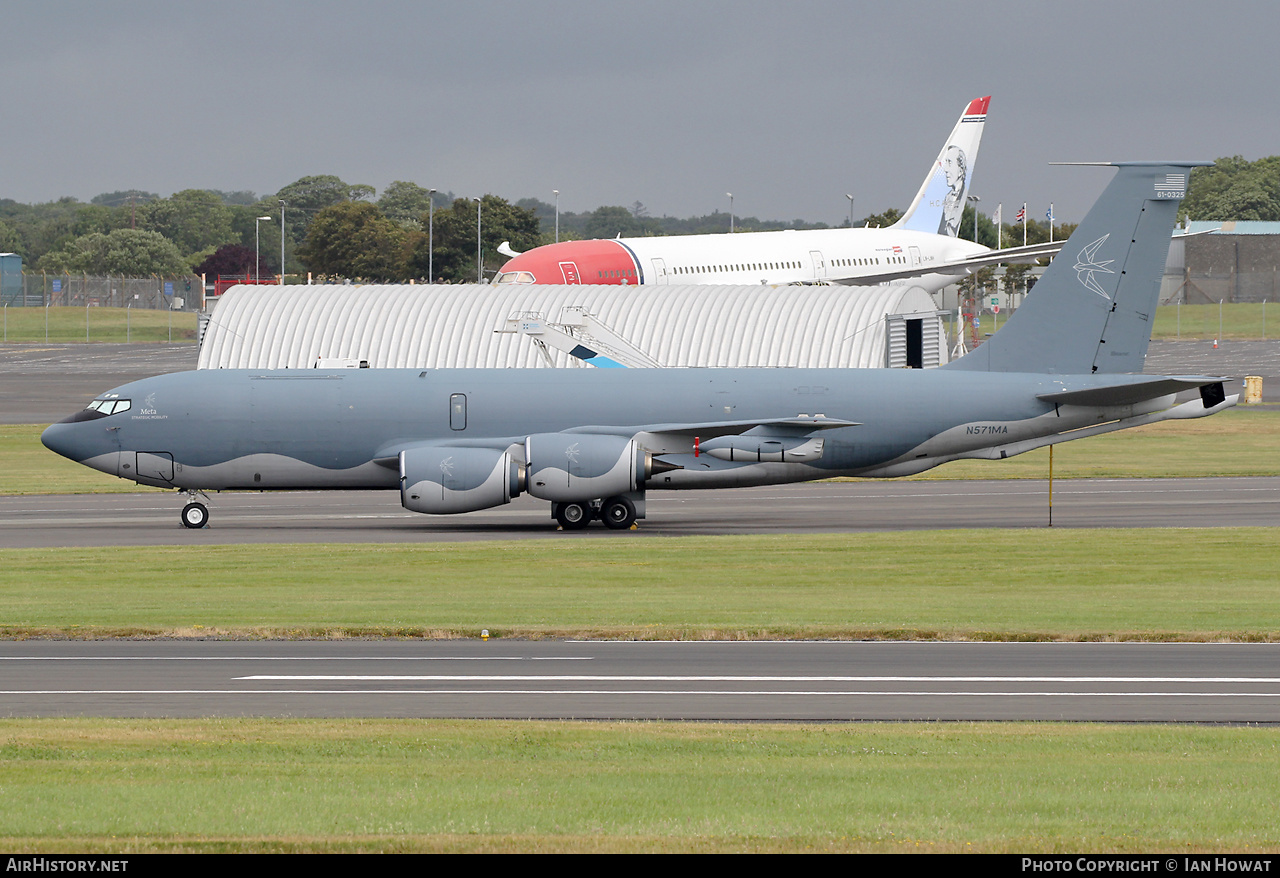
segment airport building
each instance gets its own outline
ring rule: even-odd
[[[519,368],[601,366],[873,368],[935,366],[948,360],[948,348],[942,316],[928,293],[918,287],[770,286],[404,285],[236,286],[222,297],[202,330],[198,368],[298,368],[366,365],[377,368]]]
[[[1160,303],[1215,304],[1221,302],[1275,302],[1280,291],[1280,222],[1252,221],[1194,221],[1186,224],[1183,235],[1176,229],[1171,244]]]

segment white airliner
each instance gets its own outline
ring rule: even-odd
[[[990,100],[989,96],[969,102],[905,215],[891,227],[622,238],[563,242],[516,254],[506,245],[499,250],[512,256],[494,280],[502,284],[767,284],[834,283],[853,285],[882,284],[906,280],[929,291],[940,289],[975,268],[994,263],[1023,261],[1058,252],[1062,243],[996,250],[956,237]]]

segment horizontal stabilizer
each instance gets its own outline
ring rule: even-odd
[[[1038,394],[1036,398],[1055,404],[1089,406],[1113,406],[1128,405],[1188,390],[1222,384],[1228,380],[1220,377],[1183,376],[1179,377],[1154,377],[1119,384],[1075,390]]]

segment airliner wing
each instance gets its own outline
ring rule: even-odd
[[[845,278],[833,278],[834,282],[846,285],[875,285],[897,280],[928,275],[945,274],[963,276],[985,266],[1008,263],[1034,263],[1038,258],[1052,256],[1060,252],[1066,241],[1056,241],[998,250],[990,250],[961,259],[900,268],[896,270]]]

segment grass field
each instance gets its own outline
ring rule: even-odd
[[[1263,852],[1280,847],[1280,729],[1038,724],[780,725],[742,724],[475,722],[380,720],[333,721],[0,719],[0,786],[6,799],[0,846],[25,852],[459,851],[590,852]]]
[[[486,628],[496,637],[588,637],[664,639],[901,638],[997,640],[1280,640],[1280,591],[1275,584],[1275,559],[1280,556],[1280,529],[1109,529],[1102,540],[1094,531],[984,530],[930,532],[924,551],[918,533],[893,533],[442,543],[415,545],[276,545],[266,554],[261,546],[133,547],[0,550],[0,636],[345,636],[473,637]]]
[[[196,336],[196,316],[194,312],[96,307],[54,307],[46,308],[9,307],[4,309],[4,328],[0,336],[5,342],[108,343],[182,341],[194,341]]]

